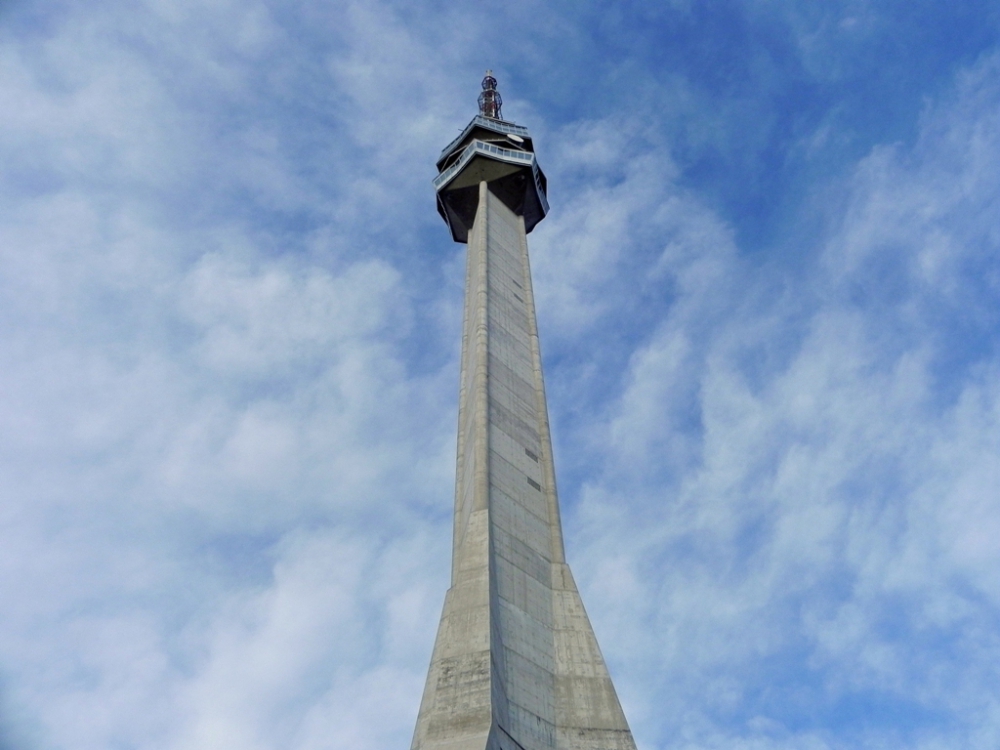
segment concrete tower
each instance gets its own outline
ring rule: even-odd
[[[456,241],[468,244],[461,374],[452,572],[411,750],[636,750],[633,740],[569,567],[565,562],[527,248],[526,235],[547,214],[546,179],[537,164],[528,130],[502,119],[496,80],[487,72],[479,102],[481,112],[441,154],[436,181],[438,208]]]

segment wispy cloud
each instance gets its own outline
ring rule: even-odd
[[[457,8],[440,4],[163,2],[36,8],[14,3],[0,14],[0,196],[0,599],[0,747],[300,748],[405,746],[412,727],[448,572],[462,258],[435,217],[429,182],[437,152],[471,113],[481,68],[500,70],[509,113],[534,129],[555,210],[531,237],[569,554],[642,747],[994,747],[997,742],[997,456],[1000,415],[997,347],[999,94],[996,52],[943,46],[897,95],[907,101],[891,128],[869,124],[841,83],[876,76],[865,55],[823,63],[842,37],[868,55],[888,17],[885,10],[851,3],[818,15],[793,2],[722,15],[699,2],[628,11],[530,2]]]
[[[988,57],[959,79],[956,93],[928,108],[915,149],[876,149],[843,185],[845,212],[835,207],[827,234],[814,240],[822,252],[808,270],[781,275],[726,253],[724,238],[684,255],[671,246],[662,260],[678,280],[679,297],[650,342],[635,352],[618,408],[604,428],[610,440],[604,473],[586,483],[580,522],[604,554],[579,559],[599,598],[598,625],[632,647],[621,671],[645,675],[637,701],[644,731],[666,743],[673,732],[692,731],[691,711],[703,718],[691,741],[709,746],[741,739],[775,747],[904,744],[908,746],[990,745],[992,666],[996,644],[995,549],[984,542],[998,522],[996,456],[1000,432],[995,339],[998,247],[995,230],[996,175],[981,165],[994,162],[1000,142],[997,114],[996,57]]]

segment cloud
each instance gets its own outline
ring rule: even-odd
[[[701,17],[698,3],[642,15],[642,36],[569,7],[522,3],[472,8],[382,3],[163,2],[7,9],[0,55],[4,217],[0,218],[0,593],[6,606],[0,630],[0,747],[383,747],[404,745],[410,735],[447,578],[462,264],[433,211],[429,182],[438,148],[469,116],[481,67],[502,68],[508,112],[533,128],[552,187],[554,212],[531,239],[570,557],[642,747],[995,746],[997,729],[995,493],[998,422],[996,164],[998,147],[996,56],[963,62],[953,83],[928,98],[912,141],[878,142],[789,199],[790,182],[774,179],[787,211],[816,232],[740,214],[727,189],[707,188],[698,162],[715,149],[732,185],[759,185],[765,149],[859,141],[836,116],[778,142],[759,135],[771,126],[728,114],[765,111],[788,70],[768,67],[763,94],[698,74],[698,65],[670,67],[639,42]],[[867,22],[832,13],[801,53],[808,61]],[[729,17],[712,40],[671,30],[671,53],[698,63],[699,44],[724,50]],[[771,238],[747,240],[747,228],[767,225]]]
[[[994,742],[992,671],[967,668],[995,662],[996,558],[985,540],[1000,520],[995,504],[998,400],[994,304],[997,294],[996,175],[982,166],[994,161],[1000,148],[995,56],[959,76],[954,95],[927,108],[914,150],[879,148],[860,163],[832,208],[828,233],[816,240],[816,263],[804,272],[755,266],[716,240],[713,253],[667,248],[661,264],[675,279],[679,297],[649,343],[634,352],[625,389],[604,429],[609,443],[604,472],[586,483],[581,521],[588,543],[599,543],[604,554],[581,558],[584,586],[595,586],[599,628],[632,645],[621,672],[643,675],[638,725],[654,744],[691,725],[693,711],[706,728],[691,739],[706,746],[746,742],[748,747],[896,743],[929,748],[957,743],[985,748]],[[783,729],[776,734],[754,723],[756,711]],[[682,719],[665,721],[654,695]],[[730,686],[714,692],[713,675]]]
[[[409,733],[425,659],[422,646],[432,638],[441,592],[427,587],[415,571],[447,571],[449,479],[453,466],[451,377],[410,372],[404,348],[415,322],[412,294],[361,225],[329,227],[330,212],[284,136],[289,121],[271,116],[249,124],[241,114],[303,58],[288,58],[258,87],[253,69],[290,43],[264,5],[155,4],[117,16],[113,6],[56,21],[27,41],[5,45],[5,126],[2,147],[15,166],[2,183],[11,209],[0,226],[3,251],[2,370],[4,537],[0,584],[11,607],[0,640],[0,660],[11,687],[3,737],[36,736],[38,747],[105,747],[118,743],[144,747],[219,746],[219,731],[236,745],[269,747],[295,737],[301,746],[330,746],[320,705],[355,705],[355,680],[398,685],[399,717],[383,726],[390,736]],[[288,231],[287,212],[306,211],[305,233]]]

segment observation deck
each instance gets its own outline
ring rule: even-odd
[[[495,88],[496,82],[490,75],[483,82],[484,93],[480,98],[480,112],[442,152],[437,162],[439,173],[433,182],[437,195],[438,212],[450,227],[454,241],[466,243],[475,218],[479,199],[478,183],[486,181],[490,191],[517,215],[523,217],[526,232],[530,232],[548,213],[547,179],[536,161],[529,129],[500,119],[500,97]]]

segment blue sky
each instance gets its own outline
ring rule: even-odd
[[[495,70],[509,118],[532,129],[554,209],[530,240],[568,552],[640,749],[997,748],[1000,729],[1000,6],[987,2],[459,2],[162,0],[32,3],[8,0],[0,6],[0,559],[0,750],[407,748],[448,578],[463,255],[436,214],[430,182],[437,153],[472,116],[483,70]]]

